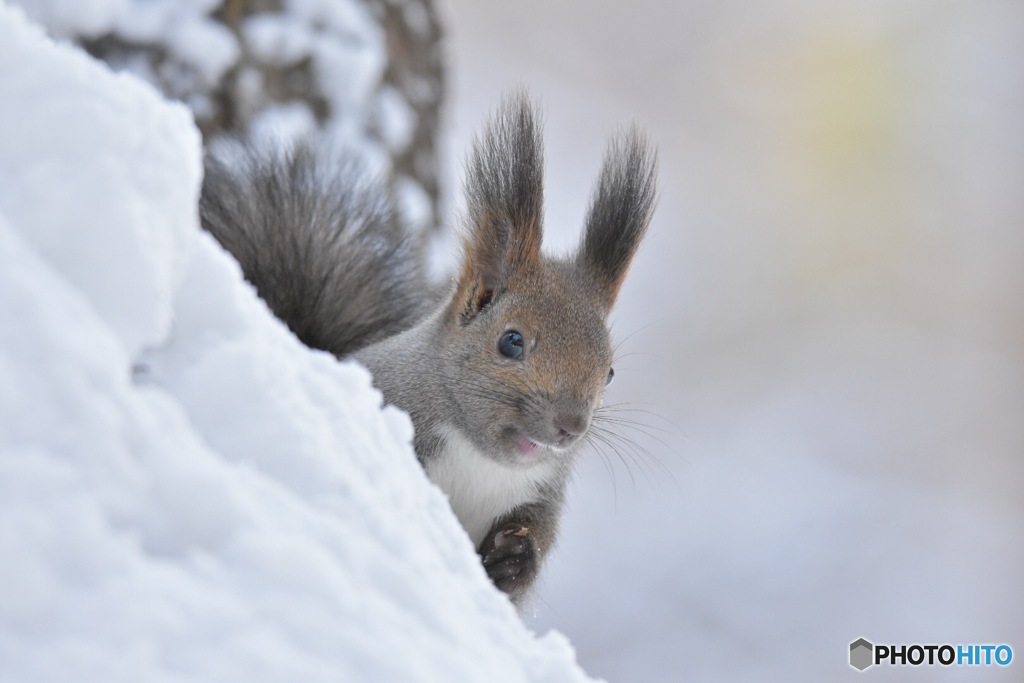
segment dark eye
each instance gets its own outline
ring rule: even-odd
[[[498,347],[501,354],[509,358],[518,360],[522,359],[524,350],[524,341],[522,336],[518,331],[512,330],[503,334],[499,341]]]
[[[605,386],[609,386],[612,382],[614,378],[615,375],[614,368],[610,368],[607,376]]]

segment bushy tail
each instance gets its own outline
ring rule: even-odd
[[[201,224],[240,262],[245,276],[273,311],[307,345],[343,357],[373,342],[410,327],[425,310],[426,288],[413,243],[398,219],[386,189],[367,181],[356,165],[335,165],[320,159],[308,145],[298,145],[288,150],[264,152],[240,149],[223,159],[208,155],[200,203]]]

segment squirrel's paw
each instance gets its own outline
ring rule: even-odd
[[[481,547],[481,555],[484,568],[494,584],[513,599],[521,596],[532,583],[539,568],[539,560],[536,545],[531,537],[529,528],[517,523],[510,523],[496,531],[484,541]]]

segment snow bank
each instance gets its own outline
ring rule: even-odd
[[[304,348],[265,310],[232,261],[196,224],[201,146],[189,114],[131,77],[118,76],[70,47],[54,45],[16,11],[0,6],[0,427],[0,681],[529,681],[584,681],[567,641],[556,633],[537,639],[523,626],[507,601],[491,587],[441,494],[426,481],[411,452],[411,425],[403,413],[384,408],[364,369]]]

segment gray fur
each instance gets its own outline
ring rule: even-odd
[[[422,313],[428,291],[420,274],[419,261],[383,187],[365,179],[366,174],[354,163],[337,165],[319,155],[306,143],[289,149],[264,151],[242,148],[228,160],[207,156],[200,205],[201,224],[240,262],[244,274],[275,314],[307,345],[343,357],[366,345],[410,327]]]
[[[541,255],[543,152],[535,111],[524,94],[508,97],[473,149],[465,184],[468,226],[462,267],[446,296],[421,317],[425,289],[407,242],[380,190],[354,182],[351,173],[327,174],[305,147],[286,155],[247,155],[239,168],[209,162],[201,209],[203,223],[242,264],[245,274],[274,310],[306,344],[343,356],[353,355],[371,370],[387,401],[408,411],[415,425],[415,450],[428,475],[444,464],[443,484],[463,486],[456,493],[475,504],[469,484],[452,475],[452,462],[487,476],[487,485],[516,487],[515,503],[491,516],[491,529],[477,549],[493,582],[519,603],[528,592],[556,536],[567,483],[576,454],[601,399],[613,358],[606,317],[650,218],[654,194],[654,156],[640,134],[630,133],[610,147],[587,219],[587,230],[578,255],[557,260]],[[511,329],[524,338],[523,357],[514,360],[499,353],[499,339]]]

